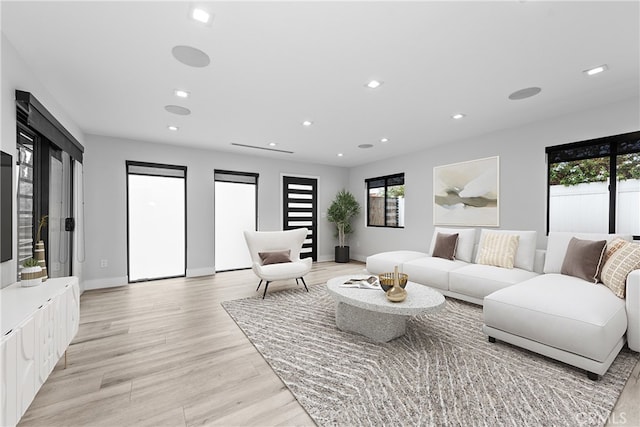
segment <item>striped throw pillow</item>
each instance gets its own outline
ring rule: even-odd
[[[640,268],[640,245],[635,243],[625,242],[625,244],[614,252],[610,256],[603,266],[601,276],[602,282],[614,292],[614,294],[621,298],[625,298],[626,286],[626,281],[628,274],[632,271]]]
[[[477,264],[491,265],[510,269],[514,268],[514,264],[519,242],[519,235],[514,234],[496,233],[484,233],[479,244],[478,254],[476,260]]]

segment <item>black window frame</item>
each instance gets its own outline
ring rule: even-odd
[[[551,166],[557,163],[583,160],[596,158],[609,157],[609,180],[608,184],[609,194],[609,233],[616,233],[616,207],[617,185],[617,155],[636,153],[640,152],[640,130],[627,133],[577,142],[548,147],[545,148],[547,160],[547,189],[546,230],[548,236],[550,227],[550,196]],[[633,240],[640,240],[640,235],[634,235]]]
[[[405,185],[405,172],[365,179],[366,191],[366,227],[379,227],[386,228],[403,229],[405,226],[395,225],[388,225],[386,211],[388,195],[388,188],[394,186]],[[384,188],[384,202],[385,212],[384,219],[385,225],[370,224],[370,205],[369,201],[370,189],[374,188]],[[379,185],[380,181],[384,181],[384,185]],[[401,183],[396,182],[401,178]]]
[[[126,189],[126,207],[127,269],[127,280],[129,284],[185,277],[187,276],[188,256],[188,205],[187,166],[127,160],[125,161]],[[129,175],[153,176],[184,179],[184,232],[184,273],[180,275],[132,280],[130,278],[130,219],[129,215],[130,211],[129,206]],[[155,173],[140,171],[130,171],[130,167],[133,168],[139,167],[141,168],[173,170],[182,172],[182,176],[175,174],[169,174]]]

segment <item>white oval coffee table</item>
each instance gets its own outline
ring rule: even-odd
[[[327,283],[327,289],[336,302],[336,325],[340,330],[357,333],[365,336],[376,342],[387,342],[405,334],[406,328],[406,322],[408,317],[430,312],[436,312],[442,310],[445,305],[445,299],[443,295],[434,289],[409,281],[406,286],[407,297],[403,302],[395,303],[388,301],[385,294],[382,290],[340,287],[344,282],[355,277],[354,275],[332,278]]]

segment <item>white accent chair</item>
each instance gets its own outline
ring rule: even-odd
[[[295,279],[298,285],[300,279],[308,293],[308,289],[303,277],[306,274],[312,269],[312,258],[307,258],[301,259],[300,254],[303,243],[308,234],[308,228],[299,228],[299,229],[280,231],[268,231],[264,232],[256,231],[244,231],[245,238],[252,260],[252,270],[257,275],[260,280],[256,293],[264,281],[266,282],[263,297],[265,298],[268,286],[271,282],[279,280]],[[286,251],[290,250],[290,262],[264,265],[259,253],[279,251]]]

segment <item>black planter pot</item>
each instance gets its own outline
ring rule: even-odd
[[[350,260],[349,250],[349,246],[339,247],[341,246],[335,246],[335,262],[338,263],[348,263]]]

